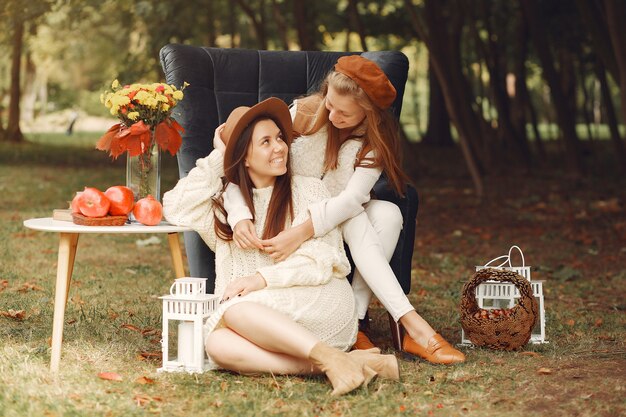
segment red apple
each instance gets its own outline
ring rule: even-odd
[[[80,211],[78,206],[79,198],[82,193],[83,192],[76,192],[76,194],[72,200],[71,203],[70,207],[71,209],[71,213],[80,213]]]
[[[117,185],[119,186],[113,186],[107,189],[104,193],[110,202],[109,214],[116,216],[128,215],[132,210],[134,203],[134,195],[131,189],[125,186]]]
[[[161,203],[156,200],[150,195],[144,198],[137,201],[133,210],[133,214],[136,219],[141,223],[145,225],[151,226],[159,224],[162,218],[162,207]]]
[[[97,189],[92,187],[86,187],[78,199],[77,205],[82,214],[87,217],[103,217],[108,213],[110,205],[108,198],[104,194],[104,193]]]

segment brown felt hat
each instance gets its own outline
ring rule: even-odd
[[[357,83],[365,92],[375,105],[381,109],[386,109],[392,104],[396,97],[396,90],[380,67],[372,61],[358,55],[350,55],[339,58],[335,66],[335,71],[339,72],[347,76]]]
[[[280,99],[271,97],[251,107],[245,106],[241,106],[234,109],[229,116],[221,133],[221,136],[226,145],[225,156],[225,160],[230,160],[235,147],[236,140],[242,133],[255,119],[262,116],[266,116],[275,121],[280,129],[284,132],[285,136],[284,140],[289,145],[292,140],[293,130],[291,117],[287,104]]]

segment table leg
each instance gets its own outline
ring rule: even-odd
[[[73,267],[77,246],[79,234],[75,233],[60,233],[60,238],[58,256],[57,275],[56,280],[55,295],[51,357],[50,370],[54,373],[58,373],[60,362],[65,310],[67,301]]]
[[[174,232],[175,233],[168,233],[168,238],[175,274],[177,278],[184,277],[185,273],[183,262],[182,253],[178,233]]]

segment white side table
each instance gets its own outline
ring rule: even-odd
[[[182,254],[178,234],[180,232],[191,231],[192,229],[185,227],[174,226],[164,222],[155,226],[146,226],[139,224],[128,224],[121,226],[84,226],[65,221],[60,221],[49,218],[37,218],[24,221],[24,226],[30,229],[47,232],[54,232],[59,233],[60,239],[59,243],[57,272],[55,292],[52,343],[50,368],[53,373],[58,372],[60,363],[65,311],[78,242],[79,234],[138,234],[167,233],[175,274],[177,278],[185,276]]]

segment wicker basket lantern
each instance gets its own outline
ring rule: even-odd
[[[460,310],[460,318],[462,327],[467,337],[473,344],[499,350],[513,350],[525,345],[529,341],[534,326],[538,317],[538,304],[533,294],[531,284],[522,276],[512,271],[490,268],[485,268],[476,272],[463,288]],[[500,314],[493,314],[480,308],[476,299],[476,288],[481,284],[488,281],[509,282],[518,288],[520,296],[516,305]]]

